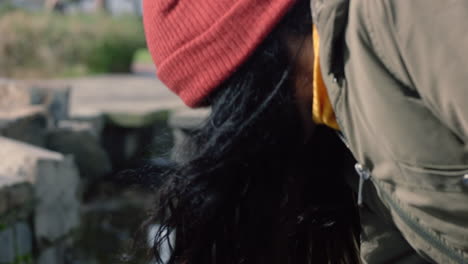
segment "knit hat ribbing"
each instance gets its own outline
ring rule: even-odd
[[[145,33],[149,50],[157,67],[158,77],[190,107],[196,107],[220,84],[230,76],[252,53],[283,16],[295,0],[144,0],[143,4]]]

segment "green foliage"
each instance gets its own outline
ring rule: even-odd
[[[124,36],[117,34],[109,34],[104,36],[103,40],[96,43],[94,47],[89,54],[86,63],[92,72],[128,72],[131,70],[131,66],[133,59],[134,52],[139,48],[138,43],[131,41],[126,41]]]
[[[32,264],[33,262],[33,258],[32,254],[28,254],[21,256],[17,256],[14,261],[14,264]]]
[[[143,48],[145,49],[139,49],[135,54],[134,58],[134,62],[139,63],[151,63],[152,65],[153,61],[152,58],[148,50],[149,49]]]
[[[4,2],[0,2],[0,16],[1,16],[10,12],[17,10],[18,9],[14,6],[8,1]]]
[[[67,16],[52,14],[27,13],[23,11],[13,11],[0,16],[0,31],[3,35],[0,39],[0,76],[28,78],[33,77],[72,76],[89,73],[118,72],[126,72],[130,71],[134,54],[139,49],[145,47],[144,36],[140,18],[136,17],[111,17],[103,14],[89,15],[75,15]]]

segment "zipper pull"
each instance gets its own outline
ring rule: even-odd
[[[358,206],[362,206],[363,204],[363,186],[365,181],[369,179],[370,179],[371,175],[369,170],[360,164],[358,163],[355,164],[355,169],[358,174],[359,174],[360,180],[359,178],[358,195]]]

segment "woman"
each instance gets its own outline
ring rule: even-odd
[[[468,44],[464,26],[468,18],[468,1],[388,0],[310,0],[313,19],[309,17],[309,1],[279,0],[160,1],[145,0],[145,25],[149,47],[158,68],[158,76],[190,106],[211,105],[213,111],[208,121],[193,137],[198,148],[191,157],[168,174],[167,184],[161,193],[162,203],[157,213],[166,228],[177,231],[173,262],[202,263],[357,263],[357,258],[354,202],[344,183],[347,179],[360,205],[361,242],[360,257],[365,263],[468,263],[468,151],[468,126],[467,81],[468,56],[460,53]],[[350,175],[345,150],[335,138],[339,133],[359,163],[355,167],[360,177]],[[315,29],[312,38],[311,19]]]
[[[344,182],[345,175],[351,171],[350,157],[334,131],[325,127],[315,127],[310,121],[312,68],[306,67],[311,56],[311,38],[312,28],[309,1],[277,1],[276,10],[268,10],[274,1],[258,2],[251,10],[254,1],[238,10],[234,7],[222,14],[216,14],[216,19],[228,20],[229,12],[249,12],[270,13],[257,18],[271,21],[256,22],[259,35],[245,35],[239,30],[246,43],[235,43],[241,49],[249,49],[226,59],[218,52],[235,52],[225,47],[220,51],[215,45],[209,50],[216,59],[205,63],[225,63],[225,65],[204,65],[196,72],[189,70],[186,83],[182,80],[164,80],[174,89],[182,89],[178,92],[189,106],[211,105],[211,116],[191,137],[191,145],[196,144],[196,150],[184,155],[185,159],[166,175],[165,184],[160,191],[155,221],[160,221],[164,227],[156,238],[155,253],[157,257],[165,239],[164,234],[175,232],[174,248],[169,263],[325,263],[357,263],[358,223],[352,194]],[[181,67],[191,59],[171,61],[171,57],[184,52],[181,47],[163,47],[170,38],[185,38],[184,33],[164,31],[163,19],[154,17],[155,12],[167,12],[168,17],[177,12],[206,12],[237,1],[192,1],[145,1],[145,20],[148,39],[155,39],[151,45],[161,79],[174,77],[173,71],[181,73],[188,70],[167,65],[180,63]],[[204,76],[217,70],[227,72],[222,76],[214,76],[217,80]],[[171,48],[180,49],[165,58],[163,52]],[[194,44],[190,49],[203,49]],[[203,23],[186,21],[180,24]],[[277,17],[272,17],[273,12],[278,12]]]

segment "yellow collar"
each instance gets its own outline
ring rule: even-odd
[[[324,83],[321,71],[319,53],[319,37],[318,32],[315,26],[313,26],[313,41],[314,55],[313,84],[313,88],[312,113],[313,121],[317,124],[323,124],[335,129],[339,130],[334,111],[329,99],[325,83]]]

